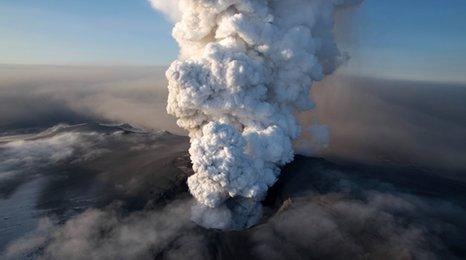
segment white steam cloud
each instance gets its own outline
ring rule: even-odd
[[[345,58],[338,49],[332,32],[334,23],[333,16],[336,9],[360,1],[328,0],[195,0],[164,1],[152,0],[152,4],[177,22],[172,33],[180,45],[181,55],[171,66],[166,74],[169,82],[168,112],[176,117],[179,126],[188,130],[191,140],[190,153],[195,173],[188,181],[190,191],[200,204],[193,211],[195,220],[204,226],[226,229],[241,229],[252,225],[259,220],[260,204],[270,186],[275,183],[280,173],[280,167],[292,160],[294,155],[292,141],[300,135],[300,126],[295,116],[295,112],[313,109],[314,104],[309,98],[310,88],[314,82],[322,80],[326,74],[332,73]]]
[[[179,7],[179,1],[177,0],[149,0],[153,8],[154,8],[161,11],[165,14],[174,22],[176,22],[180,20],[182,15],[180,10]]]

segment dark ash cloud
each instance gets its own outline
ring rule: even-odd
[[[327,158],[341,159],[383,165],[408,165],[432,170],[440,174],[464,181],[463,173],[466,169],[466,161],[461,158],[466,158],[466,147],[463,140],[466,135],[466,125],[464,100],[466,96],[466,85],[460,85],[425,82],[416,82],[349,77],[337,75],[329,78],[320,83],[314,90],[313,96],[317,104],[316,111],[300,115],[305,126],[312,122],[327,125],[330,130],[330,147],[317,155]],[[304,135],[308,140],[310,135]]]
[[[145,211],[134,213],[128,216],[123,215],[117,205],[112,205],[103,210],[91,209],[67,221],[62,227],[52,223],[51,219],[43,219],[35,233],[19,240],[8,248],[5,254],[5,258],[16,258],[20,252],[43,259],[152,259],[157,256],[166,259],[207,259],[208,253],[203,236],[195,231],[197,227],[189,220],[189,210],[191,202],[187,202],[174,202],[163,210],[155,211]],[[38,252],[36,248],[41,248]]]
[[[144,128],[169,130],[176,133],[182,133],[176,125],[174,120],[166,114],[165,109],[167,90],[163,67],[111,67],[49,66],[26,66],[0,65],[0,130],[5,131],[17,130],[18,128],[49,127],[59,123],[77,123],[101,121],[130,123]]]

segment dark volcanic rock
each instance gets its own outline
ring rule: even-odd
[[[264,202],[264,217],[256,226],[244,231],[224,231],[203,229],[190,221],[190,199],[186,179],[193,173],[187,151],[189,139],[164,132],[151,132],[137,129],[128,125],[86,125],[60,126],[38,134],[4,138],[0,153],[13,158],[29,156],[27,161],[17,161],[12,166],[4,163],[3,167],[12,167],[19,171],[8,181],[15,184],[0,200],[0,248],[33,230],[41,217],[48,217],[58,220],[45,241],[54,241],[63,249],[67,239],[79,239],[78,235],[58,239],[53,237],[56,231],[63,232],[72,220],[74,225],[82,222],[92,226],[82,243],[89,243],[90,251],[80,251],[84,254],[104,253],[105,245],[115,251],[124,246],[126,252],[135,252],[134,258],[150,255],[159,260],[177,256],[207,259],[411,259],[464,257],[466,245],[466,222],[465,215],[466,187],[464,183],[452,181],[432,172],[410,167],[383,167],[344,162],[334,163],[324,159],[297,156],[293,162],[283,168],[280,179],[270,190]],[[46,242],[28,254],[33,257],[42,254],[48,249]],[[116,236],[122,229],[133,241],[129,244],[125,236]],[[8,146],[15,138],[22,142]],[[39,241],[37,235],[32,235],[32,241]],[[95,228],[103,232],[92,233]],[[89,216],[96,217],[91,222]]]

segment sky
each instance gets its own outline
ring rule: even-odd
[[[83,64],[122,65],[168,65],[177,55],[178,50],[177,45],[171,37],[171,24],[160,14],[154,11],[146,0],[0,0],[0,63],[7,64]],[[346,73],[369,77],[446,82],[444,81],[466,83],[466,0],[366,0],[358,9],[347,12],[342,19],[345,26],[339,29],[340,47],[351,55],[351,59],[341,70]]]

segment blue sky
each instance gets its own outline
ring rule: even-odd
[[[177,55],[176,44],[171,38],[170,24],[160,15],[155,12],[145,0],[0,0],[0,34],[3,38],[0,42],[0,62],[5,63],[48,64],[74,63],[89,64],[97,63],[102,64],[166,64]]]
[[[177,56],[177,46],[170,36],[171,25],[159,14],[153,11],[146,0],[0,0],[0,63],[31,64],[110,64],[166,65]],[[359,75],[403,79],[466,82],[466,0],[367,0],[364,4],[345,18],[345,22],[351,24],[344,32],[341,42],[341,47],[349,52],[352,59],[342,71]]]
[[[353,16],[353,31],[355,40],[345,44],[346,48],[350,50],[353,60],[351,64],[353,68],[359,67],[358,73],[382,77],[423,80],[456,81],[466,82],[466,0],[366,0],[362,7]]]

